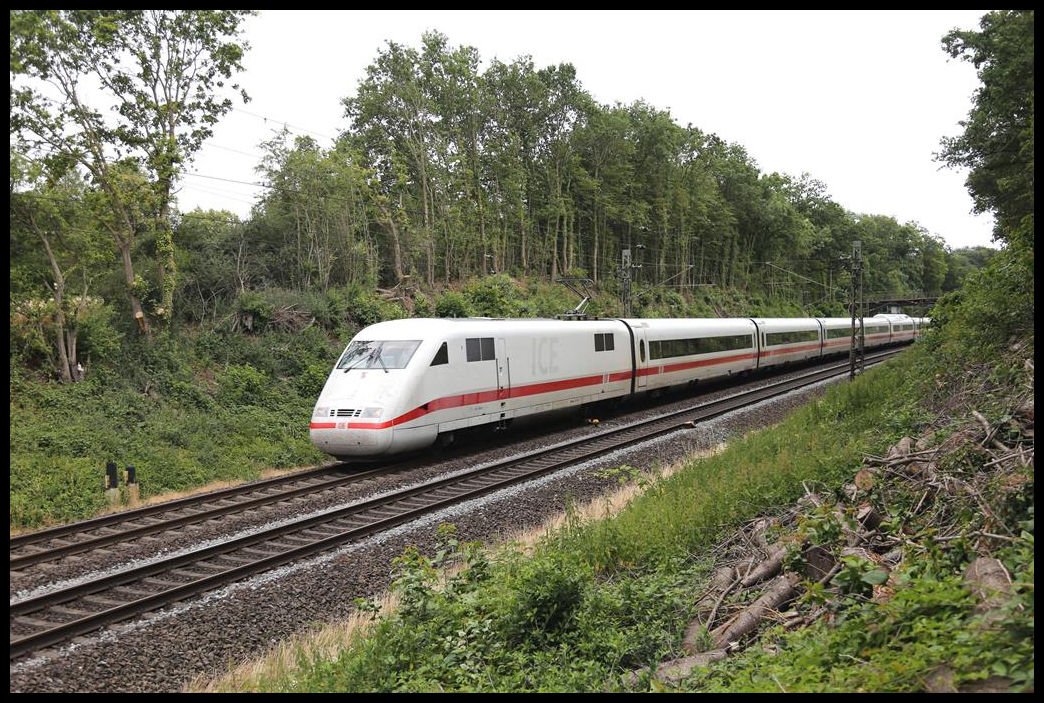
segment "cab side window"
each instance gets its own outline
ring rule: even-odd
[[[448,364],[448,346],[446,342],[443,342],[433,359],[430,366],[432,366]]]

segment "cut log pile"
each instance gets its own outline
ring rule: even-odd
[[[980,603],[978,613],[996,611],[1007,601],[1011,577],[991,552],[1017,537],[999,515],[998,496],[1024,489],[1032,480],[1034,410],[1032,398],[1018,404],[1002,422],[991,422],[978,410],[969,411],[957,429],[939,442],[940,432],[931,429],[918,438],[904,437],[881,456],[867,456],[851,481],[836,492],[804,486],[805,495],[784,513],[750,522],[713,550],[714,565],[680,645],[685,656],[662,663],[650,678],[673,686],[693,672],[756,644],[758,632],[773,624],[789,630],[834,617],[830,600],[862,588],[859,596],[886,602],[899,586],[891,574],[932,547],[959,539],[969,540],[977,557],[969,565],[964,577]],[[940,671],[927,683],[929,690],[944,691],[954,672]],[[795,599],[815,585],[827,596],[794,606]],[[977,508],[977,517],[970,523],[959,514],[959,505]],[[648,668],[630,673],[632,684],[649,676]]]

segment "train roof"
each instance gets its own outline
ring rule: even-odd
[[[510,326],[512,330],[539,332],[563,329],[565,325],[572,329],[578,325],[584,325],[590,328],[605,329],[607,325],[617,321],[610,319],[601,319],[577,321],[567,321],[544,318],[492,318],[473,317],[469,318],[409,318],[380,322],[363,328],[356,337],[374,336],[378,338],[405,339],[451,334],[488,334],[491,327]]]

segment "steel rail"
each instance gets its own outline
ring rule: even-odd
[[[222,499],[240,492],[248,485],[253,491],[329,472],[337,468],[326,466],[270,478],[155,504],[132,509],[18,535],[10,537],[9,544],[11,549],[79,532],[83,532],[145,517],[158,513],[181,509],[204,502]]]

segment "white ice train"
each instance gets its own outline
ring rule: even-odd
[[[311,440],[321,451],[342,459],[373,458],[421,449],[459,430],[709,379],[725,377],[785,363],[850,352],[851,318],[596,319],[578,320],[463,318],[459,319],[405,319],[379,323],[362,329],[351,341],[333,369],[316,403],[310,426]],[[865,348],[912,341],[929,320],[902,315],[880,315],[865,318]]]

